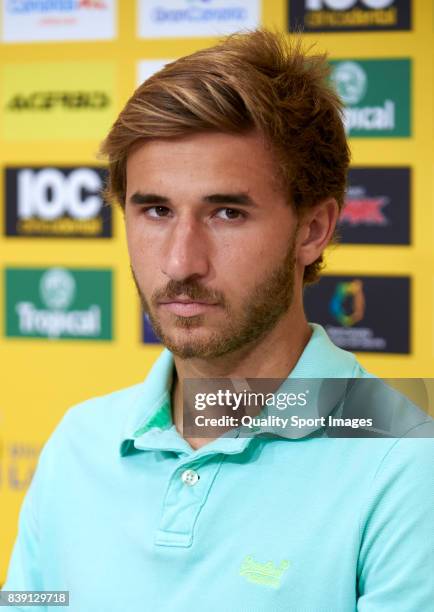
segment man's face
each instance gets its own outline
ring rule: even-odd
[[[242,348],[264,337],[288,311],[292,302],[296,252],[295,241],[297,220],[284,192],[277,184],[275,163],[261,136],[253,132],[246,135],[231,135],[219,133],[197,134],[181,138],[161,139],[141,144],[130,153],[127,163],[127,189],[125,211],[127,239],[133,274],[144,309],[148,313],[155,332],[173,353],[183,358],[208,358],[219,357]]]

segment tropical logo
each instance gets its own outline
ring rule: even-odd
[[[336,88],[339,95],[346,104],[356,104],[360,102],[365,95],[367,88],[367,75],[363,68],[357,63],[348,61],[338,64],[333,73],[332,80]]]
[[[39,287],[40,293],[42,300],[48,308],[55,310],[64,310],[69,307],[75,296],[76,288],[76,284],[74,278],[67,270],[61,269],[51,269],[42,276]]]
[[[354,60],[332,61],[332,68],[331,81],[345,105],[343,120],[348,136],[384,137],[389,136],[410,136],[410,60],[403,59],[375,60],[358,61]]]
[[[6,270],[6,333],[8,337],[88,339],[111,339],[111,272],[107,270],[80,270],[61,268],[37,269],[18,269],[12,268]]]

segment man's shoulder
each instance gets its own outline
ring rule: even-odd
[[[144,392],[144,388],[145,380],[132,385],[98,396],[92,397],[70,407],[65,413],[64,418],[69,420],[98,419],[102,417],[124,415],[128,412],[128,407],[134,405]]]
[[[71,446],[100,445],[117,445],[131,413],[145,394],[145,380],[132,385],[100,396],[93,397],[74,405],[67,409],[46,443],[47,450],[56,447],[60,447],[65,450]]]

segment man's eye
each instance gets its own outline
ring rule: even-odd
[[[223,208],[218,211],[218,215],[220,215],[220,213],[224,213],[224,216],[219,218],[225,218],[223,219],[229,220],[233,219],[233,220],[241,218],[245,216],[243,212],[237,209],[229,208]]]
[[[154,207],[149,207],[145,209],[145,211],[146,215],[152,217],[156,218],[165,217],[169,211],[168,207],[162,206],[152,206]]]

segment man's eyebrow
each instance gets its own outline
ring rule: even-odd
[[[204,202],[214,204],[236,204],[250,206],[255,206],[256,204],[254,200],[245,192],[240,192],[238,193],[218,193],[209,195],[204,197],[203,200]]]
[[[231,193],[216,193],[205,196],[201,199],[204,203],[213,204],[232,204],[248,206],[255,206],[256,204],[254,200],[245,192],[239,192]],[[140,205],[150,204],[155,205],[166,205],[171,203],[170,198],[152,193],[147,193],[135,192],[130,198],[130,203]]]
[[[152,193],[147,193],[135,192],[130,198],[129,200],[131,204],[143,205],[145,204],[164,205],[170,203],[170,199],[166,197]]]

